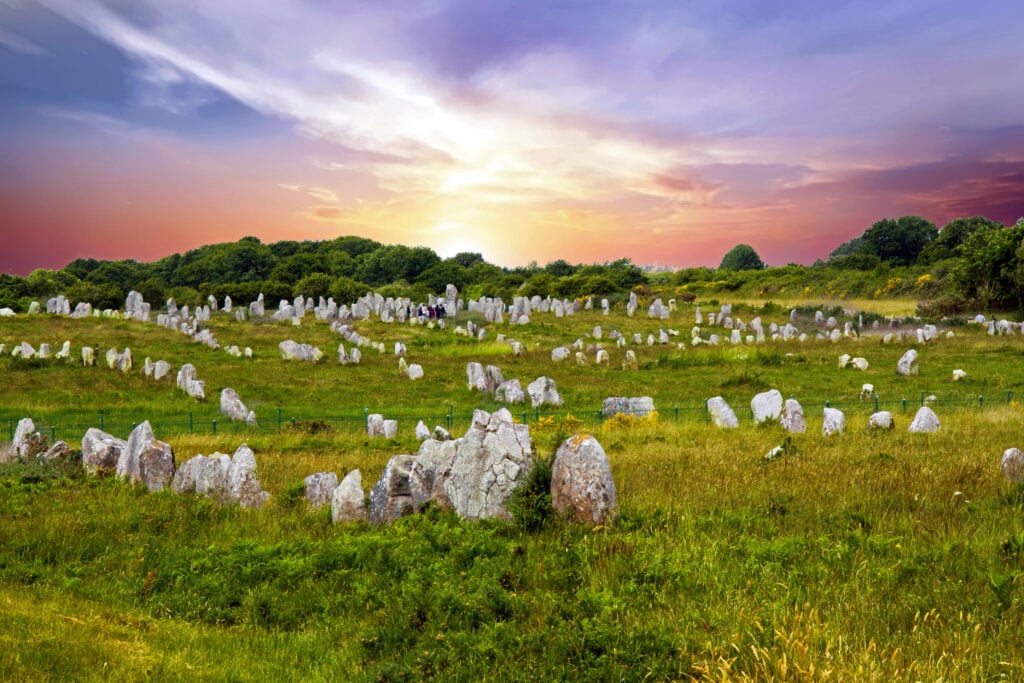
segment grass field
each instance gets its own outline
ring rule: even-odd
[[[266,510],[249,511],[166,492],[151,494],[113,479],[90,480],[70,465],[11,464],[0,468],[0,671],[5,679],[394,680],[1017,680],[1024,676],[1020,634],[1024,631],[1024,489],[1004,481],[998,467],[1003,450],[1021,444],[1024,339],[987,336],[979,326],[952,327],[955,337],[920,346],[920,375],[897,376],[895,362],[910,345],[882,345],[876,335],[838,342],[772,342],[759,346],[690,347],[691,308],[660,321],[588,312],[567,318],[539,315],[526,327],[492,326],[484,343],[421,327],[358,323],[359,333],[386,344],[387,354],[367,350],[359,367],[336,364],[338,335],[307,317],[301,326],[216,319],[210,324],[222,346],[251,346],[254,359],[236,359],[154,325],[107,319],[73,320],[40,316],[0,320],[0,342],[61,345],[132,348],[137,368],[127,376],[104,368],[0,358],[0,428],[26,415],[71,444],[91,425],[125,438],[132,422],[150,419],[181,462],[197,453],[231,452],[244,440],[256,451],[260,480],[274,497]],[[525,384],[543,374],[554,378],[567,405],[539,421],[532,408],[512,411],[531,426],[535,449],[543,458],[580,427],[594,434],[608,452],[623,514],[615,524],[594,529],[565,523],[540,509],[542,523],[464,522],[437,510],[384,527],[331,525],[329,511],[311,511],[302,496],[301,479],[314,471],[362,469],[365,488],[371,486],[392,454],[415,452],[414,424],[451,419],[455,436],[465,431],[471,408],[499,406],[465,389],[465,363],[493,363]],[[613,346],[611,367],[551,362],[550,348],[584,338],[597,326],[643,337],[671,327],[688,348],[640,345],[638,371],[622,371]],[[809,432],[792,436],[789,454],[768,462],[762,456],[786,437],[779,428],[751,425],[747,408],[754,393],[773,387],[804,402]],[[202,404],[140,374],[144,357],[195,364],[210,397]],[[660,418],[642,425],[596,418],[602,398],[652,395]],[[257,429],[229,426],[217,414],[216,397],[231,385],[260,418]],[[706,423],[701,402],[723,394],[742,418],[739,430],[719,431]],[[936,434],[909,434],[906,429],[923,395],[934,395],[943,428]],[[286,338],[317,344],[328,356],[317,365],[281,361],[276,344]],[[863,427],[876,402],[858,398],[866,381],[898,421],[892,432],[866,433]],[[397,439],[367,439],[361,420],[367,410],[401,420]],[[400,381],[391,347],[401,340],[427,374],[421,382]],[[847,434],[821,437],[821,408],[827,402],[848,412]],[[866,372],[836,367],[842,352],[870,360]],[[496,333],[521,341],[528,352],[515,358]],[[746,321],[762,312],[748,304],[733,311]],[[951,382],[954,367],[969,373],[965,382]],[[310,434],[310,419],[328,424]],[[761,316],[782,324],[783,312]]]

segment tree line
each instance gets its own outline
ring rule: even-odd
[[[179,304],[199,304],[210,295],[246,304],[262,292],[269,303],[298,296],[333,297],[338,303],[350,303],[368,291],[422,301],[453,283],[468,297],[553,296],[563,298],[594,296],[622,299],[632,291],[686,299],[723,292],[766,298],[912,296],[921,300],[924,313],[944,315],[980,310],[1024,311],[1024,218],[1011,227],[980,216],[956,219],[941,228],[919,216],[880,219],[859,236],[838,246],[827,258],[809,266],[767,267],[752,246],[740,243],[725,254],[718,268],[688,268],[670,272],[646,272],[626,258],[600,264],[571,264],[563,259],[508,269],[487,262],[480,253],[465,252],[443,259],[430,248],[386,245],[364,237],[346,236],[324,241],[282,241],[266,244],[254,237],[205,246],[147,263],[130,260],[75,259],[60,270],[36,270],[26,277],[0,273],[0,306],[24,312],[31,303],[64,293],[73,303],[87,301],[99,308],[120,308],[128,291],[140,291],[146,300],[158,304],[173,296]]]

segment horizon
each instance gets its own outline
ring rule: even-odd
[[[442,257],[474,251],[498,266],[513,268],[536,262],[602,263],[628,257],[637,266],[716,267],[732,246],[749,243],[768,265],[811,264],[882,219],[917,214],[941,227],[954,218],[981,215],[1011,226],[1024,212],[1024,6],[1005,0],[967,7],[958,2],[905,0],[880,6],[788,0],[761,7],[741,0],[678,5],[667,0],[642,4],[437,1],[204,3],[197,0],[4,0],[0,5],[0,204],[4,209],[0,272],[24,275],[39,268],[58,269],[77,258],[150,262],[205,245],[255,236],[265,243],[356,235],[386,244],[425,245]]]

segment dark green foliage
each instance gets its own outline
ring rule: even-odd
[[[738,244],[725,254],[719,266],[720,270],[738,271],[751,270],[763,270],[766,266],[752,246],[745,244]]]
[[[551,495],[552,468],[555,454],[547,456],[536,455],[533,460],[533,466],[525,483],[514,492],[508,503],[508,508],[516,524],[530,531],[537,531],[545,527],[555,516]],[[565,439],[556,437],[558,443]]]

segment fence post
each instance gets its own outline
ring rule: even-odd
[[[979,394],[978,398],[978,402],[979,408],[983,408],[984,400],[984,396]]]
[[[55,426],[51,425],[50,429],[51,433],[51,443],[56,441],[55,432]]]
[[[1007,404],[1013,403],[1012,402],[1012,398],[1013,392],[1008,390],[1006,393],[1006,400]]]
[[[132,422],[130,431],[133,433],[136,427],[137,426],[135,422]]]
[[[925,401],[925,392],[923,391],[921,392],[920,393],[920,405],[924,407]]]
[[[875,393],[874,396],[874,412],[879,412],[879,397],[877,393]]]
[[[528,413],[527,411],[523,411],[522,416],[522,423],[524,424],[528,424]]]
[[[536,407],[535,408],[535,422],[539,422],[539,406],[538,406]]]
[[[99,419],[100,425],[100,429],[103,430],[105,429],[104,422],[104,413],[100,410]]]
[[[902,413],[906,415],[907,407],[907,399],[903,397],[902,402]]]
[[[829,408],[831,407],[830,402],[831,401],[826,399],[824,406],[825,408]]]
[[[9,419],[9,440],[13,442],[14,436],[14,423],[13,419]]]
[[[704,403],[704,407],[705,421],[708,422],[710,421],[710,418],[708,406],[708,399],[705,399]]]
[[[449,409],[448,414],[446,419],[447,421],[447,429],[450,431],[452,428],[454,417],[454,408],[453,404],[449,404]]]
[[[278,431],[280,431],[282,427],[282,410],[279,406],[277,409],[277,427]]]
[[[679,409],[678,405],[675,405],[673,409],[674,413],[674,418],[677,423],[679,419]]]

